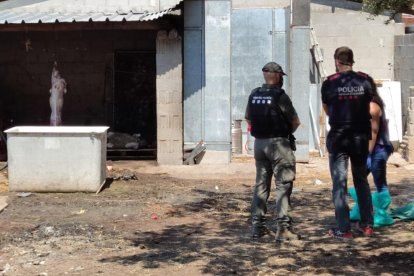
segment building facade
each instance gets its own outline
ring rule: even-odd
[[[250,91],[263,83],[261,67],[270,60],[280,63],[287,74],[284,87],[298,112],[302,124],[297,131],[297,161],[308,162],[310,150],[322,148],[321,134],[323,117],[318,94],[322,77],[314,53],[316,49],[321,51],[326,72],[330,73],[334,71],[331,53],[338,46],[347,45],[354,49],[357,69],[372,74],[374,78],[393,79],[394,36],[402,28],[397,24],[385,26],[381,20],[368,20],[355,4],[345,1],[275,0],[145,0],[101,1],[95,0],[71,1],[69,5],[62,0],[34,1],[15,0],[0,2],[0,84],[1,120],[4,127],[15,125],[48,125],[50,112],[49,102],[50,76],[53,65],[56,61],[61,74],[68,84],[68,93],[64,96],[63,121],[64,125],[109,125],[112,131],[130,135],[139,134],[142,144],[139,150],[142,156],[156,158],[159,164],[182,164],[184,150],[193,148],[202,141],[207,149],[201,163],[229,163],[232,155],[232,124],[241,120],[243,153],[251,153],[252,145],[244,118],[244,111]],[[318,38],[318,45],[311,39],[312,33]]]

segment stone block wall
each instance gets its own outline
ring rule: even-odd
[[[408,162],[413,163],[414,163],[414,86],[409,87],[409,94],[407,98],[407,107],[406,118],[407,116],[406,125],[406,134],[403,138],[403,140],[400,147],[400,150],[403,156]]]
[[[410,108],[409,101],[414,95],[411,95],[412,91],[410,93],[410,87],[414,85],[414,34],[408,34],[404,35],[400,35],[395,37],[395,64],[394,68],[395,76],[395,80],[399,81],[401,82],[402,98],[402,114],[403,130],[408,132],[409,123],[408,110],[414,110],[414,108]]]

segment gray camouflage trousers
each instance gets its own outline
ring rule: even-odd
[[[295,178],[296,169],[294,152],[291,149],[288,138],[280,137],[275,138],[261,139],[255,139],[254,148],[254,155],[256,167],[256,182],[254,190],[251,209],[253,226],[263,223],[264,217],[267,211],[267,201],[269,197],[271,189],[272,176],[274,176],[276,185],[276,218],[278,227],[290,227],[291,221],[288,212],[290,196]]]

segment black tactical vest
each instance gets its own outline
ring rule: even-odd
[[[327,93],[329,112],[329,122],[332,128],[340,128],[344,126],[366,129],[370,122],[371,117],[369,111],[369,103],[371,99],[371,93],[374,88],[366,74],[358,72],[349,71],[345,73],[338,73],[331,76],[325,82],[322,89],[323,93]]]
[[[278,105],[279,97],[284,94],[284,90],[280,88],[269,88],[261,87],[263,88],[258,88],[253,91],[250,96],[248,105],[251,122],[251,135],[257,138],[263,138],[286,137],[290,134],[286,119],[284,118],[280,108]]]

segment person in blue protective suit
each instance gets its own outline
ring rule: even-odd
[[[329,164],[333,187],[332,195],[335,208],[337,227],[329,230],[330,236],[344,240],[349,240],[353,238],[349,215],[349,207],[346,200],[347,188],[348,160],[350,160],[354,184],[360,207],[361,218],[359,230],[366,235],[373,235],[373,209],[370,189],[367,177],[368,144],[371,137],[371,124],[370,105],[375,88],[375,84],[372,78],[365,73],[353,71],[353,51],[347,47],[340,47],[334,52],[334,57],[337,73],[330,76],[323,83],[321,92],[324,111],[329,117],[330,130],[327,136],[327,149],[329,153]]]
[[[387,182],[386,172],[387,160],[394,150],[393,146],[389,138],[388,122],[385,113],[383,101],[375,88],[373,98],[370,104],[371,126],[371,139],[369,142],[369,154],[367,160],[367,164],[368,174],[372,173],[374,183],[376,188],[376,192],[372,194],[372,198],[375,212],[374,213],[374,226],[380,226],[393,224],[394,221],[388,213],[387,209],[391,203],[391,198]],[[350,213],[350,220],[360,221],[360,217],[359,206],[354,189],[350,188],[349,192],[356,202]]]

